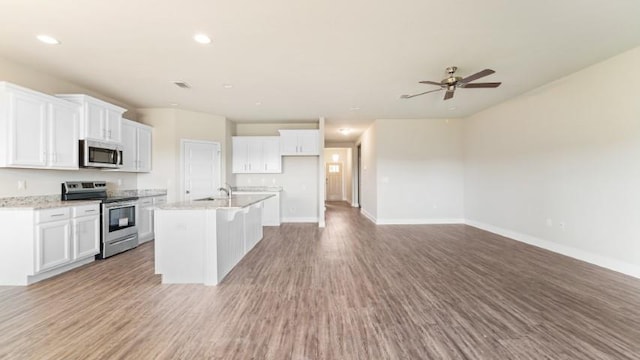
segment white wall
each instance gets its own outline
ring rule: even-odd
[[[464,218],[463,199],[464,178],[462,139],[462,121],[458,119],[432,119],[394,120],[376,120],[377,134],[377,181],[378,187],[377,222],[381,224],[462,223]]]
[[[361,144],[361,162],[362,166],[361,175],[362,176],[360,194],[361,194],[360,203],[362,213],[370,219],[375,222],[377,218],[378,202],[377,146],[376,142],[377,130],[377,123],[373,123],[362,135],[357,142]]]
[[[75,171],[19,169],[0,168],[0,197],[43,195],[60,194],[60,184],[65,181],[80,180],[107,180],[109,190],[124,189],[135,189],[137,185],[136,181],[137,175],[133,173],[119,173],[103,171],[92,169],[83,169]],[[128,109],[133,110],[133,106],[105,96],[97,92],[62,79],[10,61],[0,58],[0,81],[6,81],[41,92],[52,95],[58,93],[81,93],[88,94]],[[26,180],[27,187],[23,190],[17,190],[17,182]],[[129,118],[136,119],[135,111],[128,111],[125,115]]]
[[[318,156],[308,156],[302,157],[294,156],[284,156],[283,161],[282,174],[236,174],[235,186],[282,186],[281,201],[282,206],[281,215],[284,222],[318,222]]]
[[[465,217],[474,225],[640,277],[640,156],[640,93],[637,86],[640,82],[640,47],[632,50],[472,116],[465,120]]]
[[[180,187],[180,139],[211,141],[220,143],[222,152],[221,156],[222,162],[221,167],[222,183],[226,181],[226,165],[225,160],[226,156],[227,120],[223,117],[209,114],[178,109],[139,109],[138,113],[140,121],[153,127],[152,160],[152,172],[147,174],[140,174],[138,178],[138,187],[143,188],[166,188],[169,202],[181,200]]]

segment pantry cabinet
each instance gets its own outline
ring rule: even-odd
[[[62,169],[78,169],[78,146],[79,108],[76,104],[51,96],[4,82],[0,82],[0,166],[5,167]]]

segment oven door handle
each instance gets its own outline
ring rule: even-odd
[[[133,235],[120,240],[113,242],[107,244],[111,245],[116,245],[124,242],[129,241],[137,237],[137,234],[135,234]]]
[[[103,204],[105,209],[123,208],[128,207],[132,207],[136,208],[137,206],[138,205],[134,202],[121,202],[119,203],[113,203]]]

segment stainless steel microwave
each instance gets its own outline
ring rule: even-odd
[[[80,140],[79,159],[80,167],[87,168],[118,168],[122,166],[123,160],[123,153],[120,144],[107,143],[91,140]]]

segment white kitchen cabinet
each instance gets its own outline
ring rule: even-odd
[[[66,169],[78,169],[78,106],[73,103],[11,84],[2,81],[0,88],[0,166],[7,167]]]
[[[281,156],[315,156],[319,155],[320,148],[319,143],[319,130],[309,129],[301,129],[299,130],[279,130],[280,135],[281,151]]]
[[[27,285],[61,273],[93,261],[95,255],[99,253],[100,239],[100,212],[98,203],[91,204],[38,210],[34,209],[4,209],[0,211],[0,238],[7,241],[0,241],[0,285]]]
[[[43,223],[36,226],[36,260],[37,258],[35,272],[42,272],[67,263],[71,261],[71,249],[70,224],[69,220],[62,220],[51,222]]]
[[[135,172],[151,172],[152,134],[152,127],[129,120],[123,118],[122,123],[122,138],[123,160],[123,165],[118,171]]]
[[[57,97],[76,103],[81,107],[80,114],[80,139],[91,139],[105,142],[120,143],[122,139],[121,132],[122,114],[127,110],[109,103],[83,94],[58,94]]]
[[[146,197],[138,200],[138,208],[137,206],[138,213],[137,217],[138,237],[139,244],[149,241],[153,239],[153,197]]]
[[[282,162],[280,154],[280,141],[279,137],[262,136],[236,136],[232,138],[232,173],[282,173]]]
[[[138,236],[138,240],[140,244],[154,239],[154,212],[155,206],[167,203],[167,198],[164,194],[160,196],[146,197],[138,199],[138,212],[137,216]]]
[[[74,209],[76,214],[72,220],[73,234],[72,238],[73,240],[73,260],[77,260],[89,257],[92,257],[100,252],[100,223],[99,210],[97,206],[89,205],[91,206],[78,207]]]

